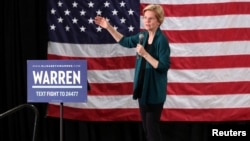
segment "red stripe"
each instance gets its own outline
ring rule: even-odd
[[[170,64],[171,69],[202,69],[223,68],[233,68],[250,67],[250,55],[230,55],[226,56],[215,56],[183,57],[171,57],[171,66]],[[52,60],[56,60],[60,59],[63,60],[67,60],[80,59],[87,60],[88,64],[88,69],[91,70],[110,70],[129,69],[133,69],[135,66],[135,57],[127,56],[128,57],[98,58],[89,58],[73,57],[61,56],[50,54],[48,54],[48,59]]]
[[[247,108],[228,108],[220,109],[222,108],[210,109],[166,109],[168,110],[165,109],[162,114],[162,120],[165,121],[240,121],[249,120],[250,118],[250,109],[249,107]]]
[[[139,115],[139,111],[137,108],[131,109],[96,109],[81,109],[64,106],[64,113],[63,117],[66,119],[78,120],[83,121],[139,121],[140,119]],[[60,107],[55,105],[49,104],[48,106],[48,110],[47,115],[53,117],[60,117]]]
[[[90,84],[91,88],[91,90],[87,93],[90,95],[101,95],[105,96],[114,95],[125,95],[132,94],[133,92],[133,84],[132,82],[128,83],[130,82],[125,83],[125,82],[123,83],[104,83],[106,84],[100,83],[92,83]]]
[[[162,115],[161,120],[164,121],[232,121],[249,120],[250,118],[250,108],[233,108],[221,109],[217,108],[219,109],[164,109]],[[81,109],[69,107],[64,106],[64,113],[63,118],[68,119],[84,121],[140,121],[140,117],[138,108],[132,109]],[[48,111],[47,116],[56,117],[60,117],[60,107],[55,105],[48,105]]]
[[[240,14],[249,14],[250,12],[250,3],[248,2],[232,2],[228,3],[219,3],[199,4],[186,4],[180,5],[182,4],[174,5],[160,4],[163,6],[165,13],[166,16],[169,17],[177,17],[196,16],[210,16],[221,15]],[[142,9],[148,4],[142,3],[141,3],[140,7],[142,11]],[[141,13],[142,16],[142,12],[141,12]]]
[[[128,56],[116,57],[94,58],[78,57],[62,56],[50,54],[48,54],[48,59],[51,60],[87,60],[88,68],[90,70],[108,70],[125,69],[130,69],[135,67],[135,56]]]
[[[212,42],[231,41],[241,41],[250,40],[250,28],[231,28],[229,29],[218,29],[200,30],[202,29],[196,30],[168,30],[162,31],[167,35],[170,42],[175,43],[186,43],[205,42]]]
[[[182,94],[189,95],[212,95],[217,94],[215,95],[226,94],[249,94],[250,92],[250,81],[246,82],[220,82],[202,83],[168,83],[168,88],[167,86],[168,92],[168,94],[175,95],[184,95]]]
[[[250,93],[250,81],[248,82],[221,82],[201,83],[177,83],[169,82],[168,85],[167,90],[167,94],[172,95],[184,95],[182,94],[189,95],[211,95],[218,94],[216,95],[225,94],[245,94]],[[106,83],[102,84],[94,83],[90,83],[91,87],[91,90],[87,93],[90,95],[101,95],[105,96],[112,95],[125,95],[132,94],[133,92],[133,83],[131,82],[129,83]]]
[[[166,86],[167,92],[167,94],[172,95],[184,95],[182,94],[189,95],[211,95],[218,94],[216,95],[225,94],[245,94],[250,93],[250,81],[248,82],[221,82],[201,83],[177,83],[169,82],[167,88]],[[132,82],[130,83],[117,83],[119,84],[113,83],[107,83],[103,84],[91,83],[91,89],[88,94],[91,95],[104,95],[102,96],[111,95],[125,95],[132,94],[133,92],[133,84]]]
[[[171,57],[171,68],[174,69],[203,69],[222,68],[241,68],[250,67],[250,55],[229,55],[227,56],[208,56],[190,57]],[[227,50],[225,46],[225,51]],[[236,46],[235,48],[237,48]]]

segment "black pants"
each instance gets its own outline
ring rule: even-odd
[[[143,127],[146,137],[147,141],[162,141],[162,137],[160,129],[160,119],[163,108],[163,102],[162,104],[158,104],[144,105],[140,105],[139,103],[140,112],[142,120]]]

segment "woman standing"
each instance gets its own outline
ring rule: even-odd
[[[117,42],[124,47],[132,48],[136,47],[136,51],[138,56],[140,56],[136,61],[134,80],[133,99],[138,99],[141,118],[147,141],[162,141],[162,138],[159,124],[164,103],[166,99],[167,74],[170,64],[170,49],[167,37],[163,33],[160,28],[160,26],[163,22],[164,18],[164,12],[162,6],[152,4],[147,6],[143,10],[143,22],[145,30],[135,35],[130,36],[126,37],[113,28],[108,21],[104,18],[100,16],[95,17],[95,23],[108,31]]]

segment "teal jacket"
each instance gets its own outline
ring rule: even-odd
[[[158,67],[155,70],[146,60],[146,68],[144,78],[143,88],[140,100],[140,104],[157,104],[164,103],[166,99],[167,91],[167,73],[169,69],[170,65],[170,50],[169,43],[167,38],[160,29],[161,28],[158,28],[155,34],[149,54],[159,61]],[[126,37],[124,36],[119,42],[120,45],[124,47],[131,48],[135,48],[136,46],[139,42],[139,34],[144,34],[144,38],[142,44],[144,47],[146,44],[149,36],[147,31],[143,31],[139,33],[138,34]],[[133,89],[135,90],[138,86],[139,74],[142,57],[139,57],[136,61]],[[133,99],[138,99],[137,94],[133,93]]]

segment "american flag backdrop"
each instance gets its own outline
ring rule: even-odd
[[[168,73],[167,99],[165,103],[162,117],[162,121],[225,121],[246,120],[250,120],[250,0],[134,0],[48,0],[48,30],[49,34],[48,49],[48,60],[61,59],[82,59],[87,60],[88,66],[88,80],[92,89],[88,92],[88,103],[64,103],[64,118],[70,119],[90,121],[138,121],[140,119],[137,101],[132,100],[133,79],[136,54],[134,49],[130,49],[124,48],[117,44],[108,32],[94,24],[94,16],[99,15],[106,17],[113,26],[120,32],[125,35],[133,35],[143,29],[141,10],[148,4],[160,4],[164,7],[165,13],[165,18],[161,28],[168,37],[170,43],[171,53],[171,67]],[[47,116],[60,117],[60,112],[59,103],[49,103]]]

